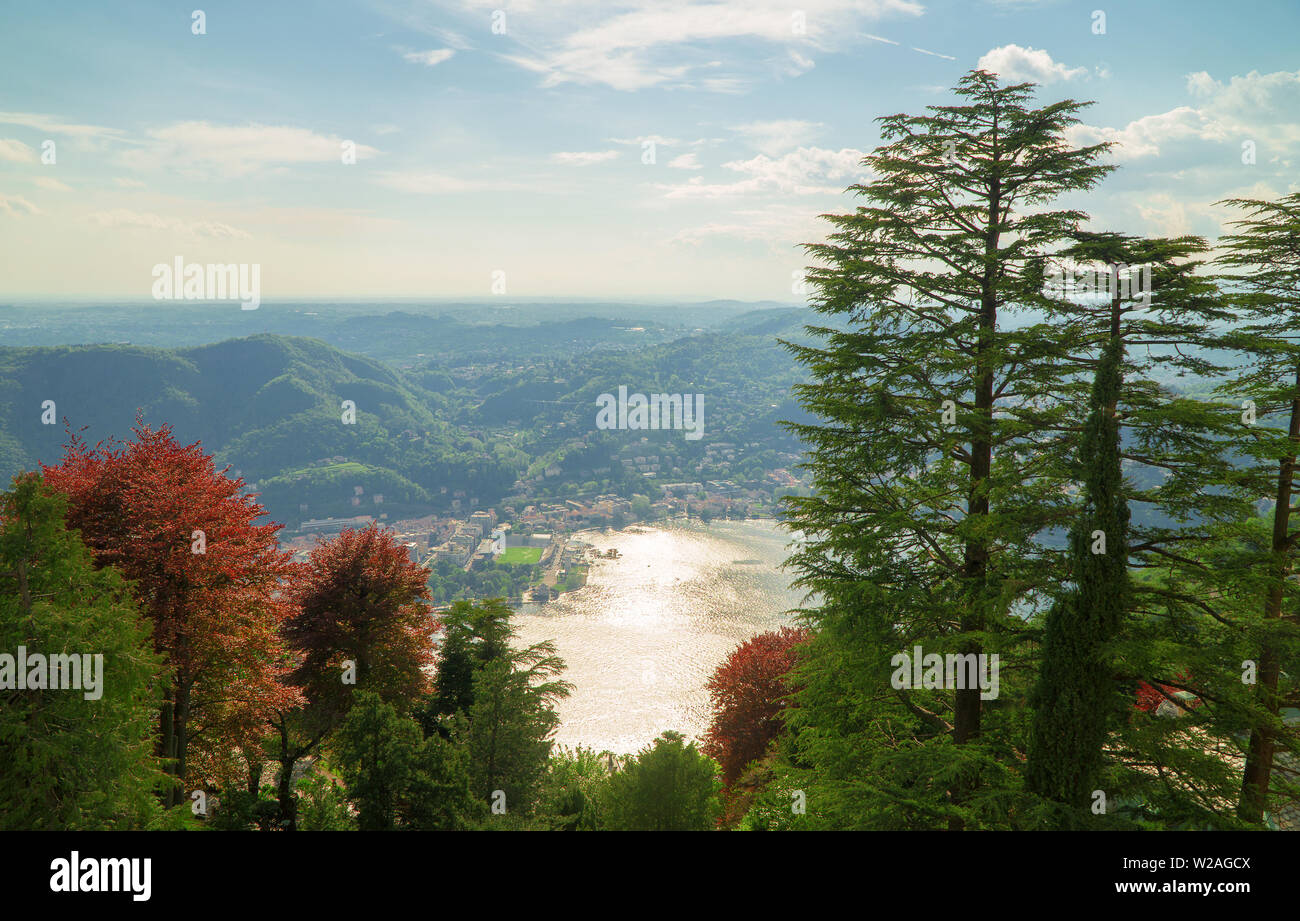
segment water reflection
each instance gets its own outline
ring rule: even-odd
[[[669,728],[697,737],[708,724],[708,695],[704,685],[715,668],[737,645],[752,636],[792,621],[783,612],[799,604],[800,593],[787,588],[793,574],[781,570],[791,536],[773,521],[701,522],[684,521],[605,534],[592,532],[580,536],[598,550],[617,548],[620,558],[594,560],[586,588],[546,604],[525,606],[513,621],[523,643],[552,640],[568,667],[564,677],[575,685],[572,696],[558,705],[562,723],[555,740],[561,744],[632,753]]]

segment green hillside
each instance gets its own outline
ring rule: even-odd
[[[489,500],[511,484],[515,474],[478,440],[437,417],[441,399],[404,381],[399,374],[379,362],[346,354],[318,340],[261,335],[194,348],[162,349],[115,345],[0,349],[0,472],[5,476],[60,458],[68,427],[92,442],[127,433],[137,413],[150,425],[171,424],[182,441],[199,441],[223,463],[228,463],[263,492],[263,501],[276,519],[286,522],[349,510],[355,486],[363,486],[366,504],[376,492],[400,511],[401,504],[448,505],[457,490]],[[53,401],[58,424],[42,424],[44,401]],[[356,403],[356,424],[343,424],[344,400]],[[336,457],[356,466],[339,467]]]

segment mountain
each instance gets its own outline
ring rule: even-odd
[[[400,511],[406,506],[449,505],[455,490],[493,498],[512,483],[515,473],[480,440],[439,418],[443,397],[416,389],[395,371],[374,360],[345,353],[317,340],[261,335],[192,348],[166,349],[111,345],[0,349],[0,472],[6,476],[59,458],[68,435],[63,423],[91,442],[126,435],[137,414],[151,425],[171,424],[182,442],[198,441],[223,464],[228,462],[263,493],[263,502],[279,521],[349,512],[355,486],[361,486],[367,507],[375,493],[383,494],[386,509]],[[343,421],[343,401],[356,404],[355,425]],[[57,424],[43,424],[46,401],[53,401]]]
[[[126,437],[137,415],[151,425],[171,424],[183,443],[197,441],[254,487],[272,518],[292,526],[307,518],[387,512],[390,518],[495,503],[506,495],[561,496],[575,492],[647,493],[647,474],[672,479],[763,479],[767,471],[796,464],[801,448],[778,422],[804,417],[790,390],[804,375],[777,339],[802,339],[811,312],[801,308],[720,311],[710,325],[683,332],[588,317],[500,327],[398,312],[333,318],[332,334],[344,341],[399,342],[406,358],[364,358],[322,340],[265,333],[198,346],[163,348],[124,344],[0,348],[0,476],[58,461],[70,429],[92,443],[111,436]],[[597,397],[622,387],[641,393],[703,394],[705,411],[703,438],[687,440],[681,431],[597,430]],[[412,351],[412,343],[435,327],[451,335],[425,356]],[[344,400],[356,404],[356,424],[343,423]]]

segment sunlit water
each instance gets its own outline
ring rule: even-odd
[[[618,548],[621,558],[593,562],[586,587],[543,605],[526,605],[512,620],[523,644],[552,640],[567,667],[564,677],[574,685],[571,696],[557,705],[562,722],[555,741],[570,748],[579,745],[621,753],[636,751],[670,728],[697,738],[709,724],[707,678],[734,648],[754,635],[793,622],[785,612],[799,605],[803,593],[787,587],[794,573],[781,570],[792,536],[773,521],[729,521],[704,524],[692,520],[608,533],[588,532],[578,536],[599,550]]]

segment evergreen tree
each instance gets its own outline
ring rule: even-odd
[[[610,778],[607,809],[607,827],[612,830],[677,831],[702,831],[714,829],[721,814],[719,766],[698,750],[693,742],[687,743],[680,733],[667,730]]]
[[[16,661],[0,669],[0,829],[88,830],[143,828],[159,814],[154,794],[165,778],[154,755],[151,729],[158,702],[157,685],[164,663],[151,647],[148,621],[142,617],[126,583],[112,567],[96,569],[92,556],[78,536],[65,528],[66,500],[43,485],[37,474],[16,477],[11,491],[0,494],[0,652],[16,658],[20,645],[31,662],[36,655],[76,657],[81,688],[18,688]],[[87,656],[101,656],[100,686],[92,689],[94,676],[85,672]]]
[[[1219,261],[1229,272],[1225,278],[1233,299],[1249,320],[1229,340],[1249,358],[1248,365],[1221,390],[1243,406],[1241,447],[1252,497],[1273,501],[1266,534],[1242,533],[1242,544],[1255,552],[1233,561],[1230,593],[1259,612],[1249,630],[1246,658],[1241,662],[1243,679],[1254,669],[1256,697],[1247,722],[1248,738],[1237,813],[1244,822],[1260,824],[1273,795],[1279,802],[1300,799],[1300,787],[1292,773],[1274,770],[1278,751],[1300,758],[1296,726],[1287,726],[1278,714],[1283,705],[1300,706],[1295,664],[1300,655],[1300,624],[1297,620],[1295,577],[1298,531],[1293,521],[1300,425],[1300,242],[1300,192],[1273,202],[1237,198],[1226,202],[1245,213],[1221,241],[1226,249]]]
[[[1038,684],[1031,701],[1033,712],[1026,776],[1027,787],[1040,795],[1069,806],[1085,807],[1101,782],[1104,763],[1103,746],[1116,721],[1118,696],[1110,647],[1128,611],[1128,538],[1129,510],[1123,489],[1117,407],[1120,392],[1123,339],[1113,334],[1105,346],[1097,372],[1079,454],[1083,475],[1084,506],[1070,534],[1069,559],[1074,587],[1054,605],[1047,616]]]
[[[373,692],[357,691],[353,705],[330,744],[345,782],[347,798],[358,808],[358,827],[362,830],[391,830],[399,828],[422,830],[461,830],[472,826],[485,810],[470,796],[467,754],[437,737],[424,740],[419,725]]]
[[[478,602],[458,601],[439,617],[438,628],[441,638],[437,652],[437,665],[432,692],[420,707],[416,716],[427,734],[437,730],[446,738],[448,731],[442,722],[457,713],[468,713],[474,699],[474,678],[477,670],[500,656],[509,654],[510,622],[511,611],[504,599],[495,598]]]
[[[569,693],[570,685],[556,678],[563,668],[550,643],[543,643],[494,659],[476,670],[473,689],[474,699],[461,732],[453,735],[453,740],[466,745],[471,762],[472,790],[480,799],[489,800],[502,790],[508,811],[518,814],[531,810],[551,752],[553,733],[560,723],[553,704]]]
[[[808,617],[818,634],[800,671],[795,753],[827,783],[822,800],[845,800],[845,815],[869,816],[882,827],[961,827],[1000,820],[1007,808],[1002,794],[1015,726],[1005,723],[989,734],[980,687],[890,688],[891,657],[920,644],[925,654],[999,654],[1016,682],[1026,615],[1046,604],[1060,580],[1059,556],[1041,543],[1043,531],[1068,522],[1067,474],[1059,432],[1073,410],[1062,401],[1076,343],[1062,340],[1057,312],[1070,309],[1041,293],[1046,258],[1069,241],[1083,213],[1044,207],[1060,195],[1092,188],[1110,169],[1096,162],[1106,145],[1074,149],[1063,136],[1085,104],[1069,100],[1031,109],[1032,84],[1001,86],[995,76],[978,70],[962,78],[955,91],[965,104],[929,107],[929,115],[881,118],[884,144],[864,161],[876,178],[850,189],[866,201],[854,213],[828,216],[835,229],[828,242],[806,247],[820,264],[809,270],[815,308],[837,325],[808,328],[824,345],[789,347],[814,379],[798,389],[801,404],[821,422],[789,426],[808,443],[817,495],[789,500],[788,509],[807,541],[792,560],[802,584],[824,600]],[[1002,695],[1023,696],[1025,688],[1003,686]]]

